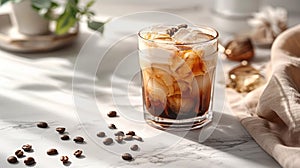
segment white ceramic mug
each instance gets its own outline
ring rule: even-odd
[[[260,0],[215,0],[214,3],[214,10],[219,14],[230,17],[230,16],[234,16],[238,17],[239,16],[243,17],[247,17],[252,15],[252,13],[257,12],[259,9],[260,4]]]

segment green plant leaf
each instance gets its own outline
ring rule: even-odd
[[[58,20],[57,20],[55,33],[59,35],[67,33],[70,28],[74,26],[77,21],[77,13],[78,11],[77,6],[78,0],[69,0],[66,5],[66,6],[65,10],[63,14],[59,16]]]
[[[86,5],[86,8],[90,8],[95,2],[95,0],[93,0],[89,1]]]
[[[2,5],[10,1],[11,0],[0,0],[0,5]]]
[[[32,6],[37,9],[50,9],[52,4],[51,1],[52,0],[31,0]]]
[[[102,22],[92,21],[88,21],[88,27],[93,30],[97,31],[101,33],[103,33],[104,29],[104,24],[106,23]]]
[[[0,6],[8,2],[18,3],[22,1],[23,0],[0,0]]]

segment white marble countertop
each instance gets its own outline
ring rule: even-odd
[[[166,1],[160,5],[148,2],[140,3],[134,0],[119,3],[107,0],[98,2],[94,8],[97,12],[98,16],[115,18],[105,27],[106,31],[103,36],[94,33],[82,26],[78,39],[72,46],[59,50],[47,53],[25,54],[8,52],[0,50],[0,111],[0,144],[1,148],[0,157],[0,167],[8,168],[26,167],[23,162],[24,158],[19,159],[19,163],[12,165],[7,162],[6,158],[11,155],[24,144],[32,144],[34,151],[24,155],[34,157],[37,163],[33,167],[47,168],[60,167],[86,167],[90,168],[103,167],[195,167],[238,168],[242,166],[246,168],[281,167],[269,155],[262,150],[244,129],[236,118],[231,112],[226,103],[224,93],[224,75],[223,68],[232,64],[220,59],[218,66],[214,111],[214,121],[209,125],[201,129],[188,132],[166,132],[155,129],[144,123],[141,107],[141,92],[138,82],[136,50],[136,37],[134,33],[141,27],[155,23],[162,22],[172,23],[181,20],[176,16],[171,16],[168,12],[178,15],[193,22],[218,27],[212,18],[208,1],[196,2],[189,0],[184,3]],[[106,127],[113,122],[118,128],[118,130],[127,131],[133,130],[145,140],[143,141],[129,141],[123,144],[115,143],[106,147],[102,142],[103,138],[96,137],[97,132],[104,131],[109,137],[113,137],[114,132]],[[65,141],[60,140],[60,136],[54,129],[59,126],[65,126],[71,138],[79,135],[85,138],[85,144],[75,144],[73,140]],[[135,160],[130,162],[122,160],[121,153],[130,152]],[[70,159],[70,164],[64,165],[59,161],[60,155],[67,155]],[[46,151],[50,148],[56,148],[60,153],[56,156],[47,156]],[[106,113],[111,110],[116,110],[120,115],[116,118],[107,118]],[[50,127],[46,129],[37,128],[35,124],[40,121],[46,121]],[[73,152],[78,149],[82,149],[85,156],[79,159],[73,156]],[[256,60],[258,64],[262,58],[265,62],[269,57],[268,50],[262,51],[261,57]],[[137,151],[130,151],[129,146],[137,143],[141,148]],[[142,12],[146,10],[159,10],[165,13],[151,12]],[[227,33],[221,33],[221,38],[229,37]],[[292,17],[290,23],[295,24],[296,19]]]

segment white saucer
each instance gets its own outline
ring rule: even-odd
[[[26,53],[41,52],[49,51],[64,47],[64,46],[68,45],[74,41],[78,35],[79,27],[78,25],[76,26],[66,34],[62,35],[56,35],[56,34],[52,32],[48,34],[44,35],[31,36],[20,34],[15,26],[13,25],[9,14],[2,14],[0,17],[0,48],[9,51]]]

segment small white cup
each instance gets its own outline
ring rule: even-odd
[[[215,0],[214,5],[214,10],[219,14],[224,15],[230,17],[230,16],[237,17],[239,16],[244,17],[251,16],[252,14],[253,13],[258,11],[259,9],[260,4],[260,0]]]

